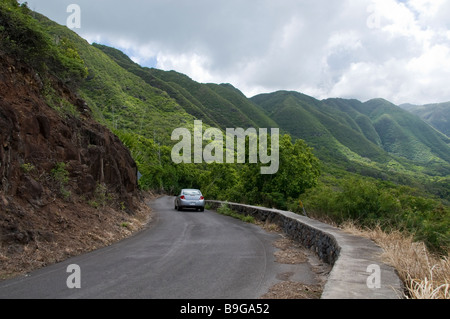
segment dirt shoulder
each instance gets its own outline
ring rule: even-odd
[[[287,272],[278,274],[278,278],[279,282],[272,286],[267,293],[260,297],[263,299],[320,299],[323,289],[328,277],[328,275],[332,268],[329,264],[322,262],[314,253],[302,246],[294,240],[287,238],[279,227],[273,224],[268,224],[257,222],[259,226],[270,232],[275,232],[280,234],[280,238],[272,244],[278,249],[274,252],[275,262],[290,265],[303,265],[308,264],[315,276],[315,284],[301,282],[296,279],[294,272]]]
[[[21,275],[42,267],[113,244],[138,232],[152,221],[152,213],[146,202],[158,196],[150,193],[143,193],[139,202],[136,202],[137,209],[130,214],[119,209],[107,206],[95,208],[87,204],[81,199],[74,198],[69,202],[58,199],[39,210],[24,209],[25,205],[21,205],[12,199],[0,194],[0,206],[3,210],[2,217],[2,223],[8,223],[10,227],[9,232],[1,234],[3,239],[0,243],[0,280],[6,279]]]

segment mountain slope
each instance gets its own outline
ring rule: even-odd
[[[450,102],[446,102],[448,103],[443,103],[422,105],[418,105],[406,104],[400,105],[400,107],[418,116],[423,120],[448,137],[450,137]]]
[[[345,156],[340,152],[339,143],[315,115],[314,106],[304,102],[298,98],[298,93],[288,92],[275,92],[277,93],[260,95],[252,98],[252,101],[259,105],[262,109],[266,111],[268,116],[274,120],[281,128],[289,133],[296,138],[302,138],[315,148],[317,154],[322,160],[334,157],[338,161],[345,160]]]
[[[222,129],[240,127],[246,128],[253,127],[257,127],[268,128],[277,127],[275,122],[268,117],[241,92],[230,84],[204,84],[194,81],[185,75],[174,71],[165,71],[141,67],[120,51],[103,45],[95,44],[93,45],[101,50],[122,67],[132,73],[140,77],[149,84],[164,91],[175,100],[188,113],[210,125]]]
[[[417,118],[384,100],[373,100],[365,103],[355,100],[331,99],[323,101],[295,92],[277,92],[258,96],[248,99],[238,90],[229,84],[201,84],[180,73],[140,67],[119,50],[98,44],[90,45],[74,33],[40,16],[40,20],[54,36],[67,38],[75,44],[89,71],[88,77],[81,85],[80,92],[93,109],[97,118],[116,130],[131,131],[164,144],[170,144],[171,131],[178,127],[192,128],[195,119],[202,119],[206,125],[223,129],[238,127],[277,127],[297,138],[305,139],[315,149],[319,157],[329,163],[351,168],[354,164],[371,167],[376,166],[382,170],[393,165],[409,169],[417,165],[433,166],[429,174],[444,174],[449,171],[450,154],[446,139],[437,135]],[[414,127],[421,127],[418,134]]]
[[[343,160],[347,158],[349,152],[357,154],[361,157],[367,157],[382,162],[388,160],[387,154],[381,150],[373,143],[366,138],[356,123],[347,114],[336,109],[311,97],[295,92],[288,92],[283,91],[275,93],[262,95],[251,98],[257,104],[284,129],[295,137],[304,139],[314,147],[323,159],[330,160],[337,155]]]
[[[96,47],[91,45],[75,33],[65,27],[58,24],[37,13],[36,17],[46,30],[50,34],[55,38],[63,38],[71,42],[85,63],[89,73],[87,77],[81,84],[78,91],[92,109],[97,120],[115,130],[129,130],[164,143],[169,142],[172,131],[182,124],[189,128],[193,126],[194,117],[184,111],[180,105],[165,92],[150,85],[141,78],[124,69],[108,56]]]
[[[332,163],[340,162],[348,168],[350,163],[356,163],[371,166],[375,165],[380,169],[399,165],[406,169],[416,170],[424,165],[428,174],[447,175],[450,171],[450,148],[448,144],[449,140],[446,136],[437,132],[417,117],[382,99],[376,99],[363,103],[356,100],[332,99],[320,101],[296,92],[279,91],[274,93],[255,96],[251,100],[262,108],[266,113],[270,117],[294,137],[303,139],[316,149],[316,153],[322,160]]]
[[[98,119],[113,129],[134,132],[163,144],[171,144],[170,135],[175,128],[184,127],[191,129],[195,119],[202,119],[206,125],[223,129],[239,127],[277,127],[297,138],[304,139],[314,148],[321,159],[349,170],[372,171],[369,175],[380,176],[380,172],[389,169],[421,171],[433,175],[444,175],[450,172],[450,157],[446,139],[439,135],[422,121],[388,102],[380,99],[362,103],[356,100],[330,99],[323,101],[295,92],[277,92],[258,96],[248,99],[238,90],[229,84],[201,84],[176,71],[165,71],[140,67],[119,50],[96,44],[91,45],[66,28],[41,17],[40,20],[54,36],[67,38],[74,43],[89,71],[88,77],[81,85],[80,92],[94,111]]]
[[[92,46],[100,50],[108,56],[111,60],[115,62],[125,70],[137,76],[151,86],[167,93],[171,97],[188,113],[192,115],[196,118],[201,119],[207,124],[218,127],[218,123],[200,108],[195,104],[199,104],[199,102],[194,100],[187,91],[173,83],[166,83],[153,75],[148,68],[143,68],[134,62],[120,50],[100,44],[94,43]]]
[[[366,102],[361,110],[364,111],[379,128],[377,131],[381,138],[386,141],[383,145],[384,149],[403,148],[400,150],[393,150],[392,153],[415,161],[421,163],[429,163],[442,160],[450,164],[450,138],[436,131],[418,117],[385,100],[379,99],[375,99]],[[386,115],[390,116],[391,124],[386,123]],[[393,129],[396,133],[389,132],[389,129]],[[383,124],[388,124],[387,128]]]

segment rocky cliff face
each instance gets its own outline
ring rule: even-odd
[[[90,196],[99,184],[104,184],[123,201],[130,206],[137,189],[137,167],[130,154],[117,137],[104,127],[92,120],[88,106],[60,83],[55,88],[57,93],[62,99],[76,107],[79,115],[75,116],[60,113],[48,106],[43,96],[44,86],[40,79],[31,69],[17,63],[12,59],[0,56],[0,125],[0,188],[6,195],[22,197],[39,206],[47,199],[45,188],[50,186],[45,178],[37,179],[25,172],[33,166],[39,177],[48,176],[58,163],[66,163],[69,174],[70,189],[79,195]]]
[[[102,215],[107,213],[106,206],[125,213],[132,214],[138,204],[137,167],[129,152],[115,135],[92,119],[88,106],[69,89],[55,79],[47,80],[45,84],[33,70],[0,52],[0,249],[0,261],[4,258],[8,259],[8,254],[21,253],[27,244],[41,242],[51,242],[58,245],[57,240],[65,241],[61,236],[68,228],[74,233],[84,233],[80,227],[95,225],[101,225]],[[51,91],[61,105],[50,107],[46,94]],[[64,111],[62,105],[68,105],[73,109],[69,113]],[[82,220],[84,224],[73,223],[73,217]],[[96,215],[96,223],[92,222],[92,215]]]

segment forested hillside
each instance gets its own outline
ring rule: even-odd
[[[252,98],[263,110],[283,128],[293,136],[304,139],[314,147],[322,160],[329,162],[339,162],[353,164],[365,163],[365,165],[386,169],[390,165],[391,169],[395,170],[394,165],[410,169],[412,164],[426,167],[425,172],[430,175],[437,175],[444,176],[450,174],[450,139],[444,135],[437,132],[417,117],[382,99],[376,99],[363,103],[356,100],[332,99],[320,101],[296,92],[278,92],[270,94],[264,94]]]
[[[92,45],[98,48],[107,54],[122,67],[134,74],[139,76],[149,84],[166,92],[188,113],[202,120],[209,125],[223,129],[230,128],[241,127],[246,129],[250,127],[258,127],[267,128],[278,127],[276,123],[266,115],[241,92],[230,84],[202,84],[194,81],[187,76],[174,71],[164,71],[156,69],[142,68],[118,50],[98,44]]]
[[[402,108],[418,116],[423,120],[448,137],[450,137],[450,102],[445,102],[447,103],[442,103],[422,105],[418,105],[406,104],[400,105]]]

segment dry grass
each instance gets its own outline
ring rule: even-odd
[[[362,229],[356,226],[353,223],[349,222],[341,226],[344,231],[373,240],[376,243],[384,250],[383,259],[396,269],[407,290],[405,297],[413,299],[450,299],[450,260],[448,256],[444,257],[435,256],[429,252],[424,243],[414,241],[412,235],[407,235],[399,231],[394,231],[389,233],[385,232],[379,227],[372,229]]]
[[[284,299],[282,300],[291,299],[320,299],[322,292],[322,287],[316,286],[307,285],[297,282],[285,281],[276,284],[270,288],[268,292],[261,297],[261,299]]]
[[[301,245],[290,239],[282,238],[273,243],[274,246],[280,249],[274,253],[275,259],[276,257],[276,262],[284,264],[300,264],[304,263],[308,261],[308,257],[307,257],[305,248],[301,247]]]
[[[257,219],[255,220],[255,224],[264,229],[265,231],[273,233],[281,233],[283,232],[281,228],[281,227],[276,224],[272,223],[269,221],[267,221],[263,222]]]

